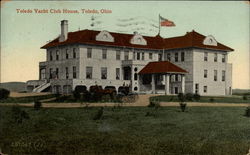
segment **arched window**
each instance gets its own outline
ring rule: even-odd
[[[137,91],[138,89],[138,87],[134,87],[134,91]]]

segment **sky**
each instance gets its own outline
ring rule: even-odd
[[[249,34],[250,20],[250,7],[249,3],[242,1],[148,1],[144,2],[140,1],[54,1],[8,1],[1,3],[1,69],[0,82],[37,80],[39,75],[39,61],[46,61],[45,49],[40,49],[40,47],[59,36],[60,32],[60,21],[66,19],[69,23],[69,32],[85,29],[106,30],[114,32],[131,33],[135,31],[148,36],[155,36],[158,32],[158,24],[159,14],[175,23],[176,27],[162,27],[160,35],[163,37],[169,37],[180,36],[194,30],[204,35],[213,35],[217,41],[234,49],[234,51],[229,53],[229,63],[233,63],[233,88],[250,89],[249,77],[250,73],[249,61],[250,45]],[[77,10],[79,13],[62,13],[63,9],[72,10]],[[83,12],[82,9],[88,10],[98,10],[100,14]],[[19,13],[16,9],[24,9],[28,12],[30,9],[33,13]],[[49,13],[36,13],[34,9],[43,9]],[[109,10],[110,13],[101,13],[101,9]],[[59,9],[61,13],[53,13]],[[92,22],[95,26],[90,26]],[[91,19],[93,15],[94,20]]]

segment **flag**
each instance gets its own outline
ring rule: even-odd
[[[171,26],[175,26],[174,22],[164,18],[159,15],[160,21],[160,26],[165,26],[170,27]]]

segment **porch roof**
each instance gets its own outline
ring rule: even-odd
[[[149,74],[170,73],[188,73],[187,71],[172,63],[168,61],[158,61],[154,62],[150,62],[138,73],[141,74]]]

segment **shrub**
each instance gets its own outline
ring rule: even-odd
[[[101,119],[103,115],[104,109],[102,106],[97,112],[94,117],[93,120],[100,120]]]
[[[185,95],[186,99],[186,100],[191,101],[193,101],[193,94],[192,93],[188,93]]]
[[[245,116],[250,117],[250,106],[248,107],[247,107],[245,112]]]
[[[195,101],[199,101],[201,96],[199,94],[195,93],[193,96],[193,98]]]
[[[39,110],[41,108],[42,104],[40,101],[35,101],[34,104],[34,108],[35,110]]]
[[[180,105],[181,111],[184,112],[185,111],[187,103],[186,105],[186,103],[182,103],[181,101]]]
[[[160,103],[157,101],[150,101],[149,105],[148,106],[148,107],[152,107],[159,108],[160,107]]]
[[[71,96],[67,95],[61,95],[58,97],[56,97],[55,101],[58,102],[72,101]]]
[[[19,106],[13,106],[11,111],[12,119],[13,119],[15,123],[22,123],[24,119],[29,119],[30,118],[27,112],[22,110],[21,109]]]
[[[173,101],[174,97],[172,95],[169,100],[169,101]]]
[[[9,97],[10,91],[6,89],[2,88],[0,88],[0,99],[5,99]]]
[[[182,102],[184,102],[186,97],[185,96],[183,93],[179,93],[178,95],[178,99]]]
[[[81,96],[80,92],[75,90],[74,92],[73,90],[73,95],[75,100],[79,100],[81,97]]]
[[[247,95],[243,95],[243,100],[247,100],[248,99]]]
[[[210,98],[209,100],[210,102],[214,102],[214,98]]]

